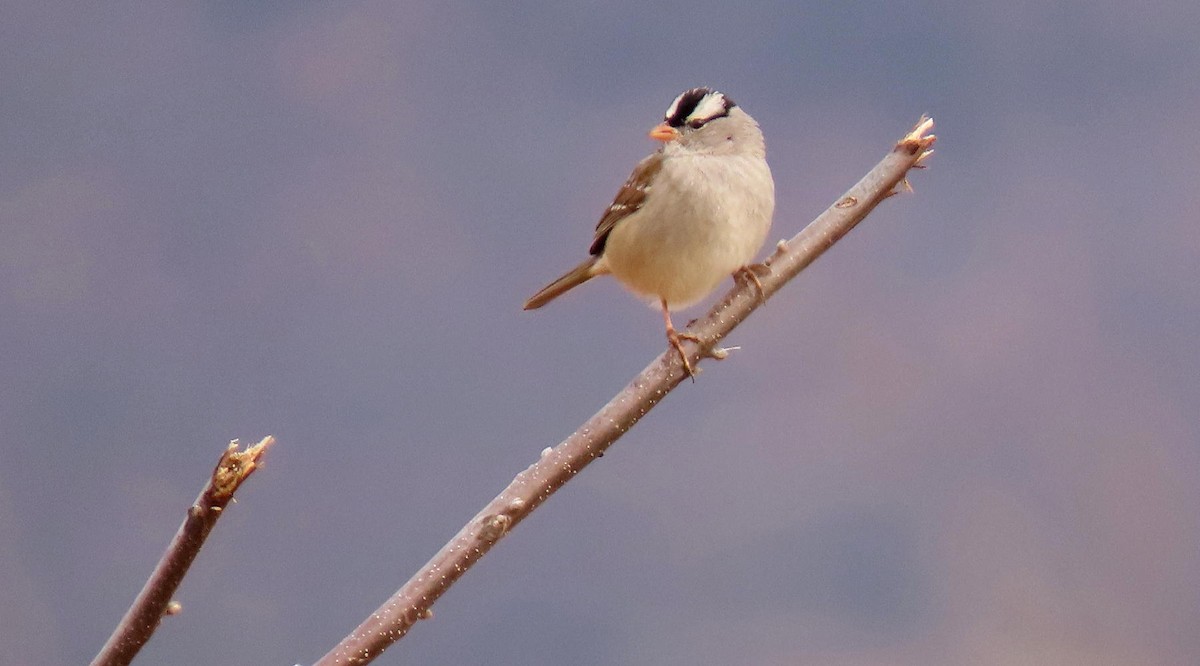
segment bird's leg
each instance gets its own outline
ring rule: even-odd
[[[733,274],[733,278],[738,282],[745,282],[754,286],[759,304],[764,304],[766,300],[764,289],[759,276],[769,276],[771,271],[770,267],[764,264],[748,264],[737,269]]]
[[[693,341],[699,344],[703,344],[703,340],[697,335],[686,333],[681,333],[676,330],[671,320],[669,310],[665,299],[660,299],[666,332],[666,336],[670,344],[678,353],[681,359],[684,369],[688,376],[695,380],[695,374],[687,355],[680,342],[685,339]]]

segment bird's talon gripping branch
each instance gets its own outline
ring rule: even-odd
[[[699,344],[702,350],[706,348],[706,343],[701,337],[690,333],[682,333],[676,330],[671,320],[668,306],[665,300],[660,299],[667,340],[679,355],[685,372],[694,382],[696,374],[682,345],[682,340],[689,340]]]
[[[692,366],[687,353],[682,344],[682,340],[690,340],[702,345],[702,341],[698,336],[687,333],[681,333],[676,330],[670,320],[669,315],[664,308],[664,317],[666,320],[666,336],[670,344],[675,350],[679,356],[685,372],[694,382],[696,373]]]
[[[685,372],[694,382],[698,371],[692,365],[685,350],[682,345],[682,340],[688,340],[696,343],[704,349],[704,342],[702,338],[696,335],[688,333],[680,333],[672,328],[667,331],[667,336],[670,343],[679,354]]]
[[[765,292],[759,276],[765,277],[769,276],[771,272],[770,266],[764,263],[750,264],[741,267],[734,272],[734,281],[745,282],[754,286],[759,304],[765,304],[766,298]]]
[[[682,340],[687,339],[698,343],[702,342],[697,336],[679,333],[673,329],[667,331],[667,337],[669,342],[679,355],[685,373],[695,382],[696,372],[688,358],[687,353],[682,345]]]

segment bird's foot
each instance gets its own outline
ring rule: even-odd
[[[766,300],[765,292],[760,277],[766,277],[771,274],[771,270],[769,266],[765,264],[748,264],[737,269],[733,274],[734,280],[740,283],[743,282],[754,286],[759,304],[765,304]]]
[[[666,334],[669,342],[679,355],[685,372],[693,382],[695,381],[696,371],[692,366],[687,354],[682,345],[682,340],[689,340],[698,344],[703,348],[704,343],[703,339],[696,335],[688,333],[680,333],[672,327],[667,329]]]

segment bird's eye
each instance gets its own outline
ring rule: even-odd
[[[706,120],[700,119],[693,119],[687,123],[689,127],[694,129],[698,129],[705,124]]]

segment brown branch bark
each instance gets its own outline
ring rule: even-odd
[[[169,546],[135,600],[97,656],[91,661],[91,666],[115,666],[129,664],[155,631],[164,615],[178,613],[178,606],[171,599],[206,539],[238,488],[257,468],[265,452],[276,440],[268,435],[258,443],[240,451],[238,441],[234,439],[223,453],[205,486],[191,507]]]
[[[365,665],[406,634],[418,620],[431,617],[431,605],[513,527],[623,435],[686,377],[678,354],[669,347],[614,398],[561,444],[544,450],[539,460],[522,472],[423,567],[408,582],[314,666]],[[739,284],[703,318],[687,329],[705,341],[703,345],[686,343],[693,368],[702,357],[724,358],[726,352],[715,345],[770,296],[852,229],[879,203],[901,190],[909,190],[905,175],[929,156],[936,137],[927,133],[934,127],[931,119],[923,118],[886,157],[841,198],[791,240],[781,242],[766,264],[770,270],[761,276],[761,299],[754,284]]]

